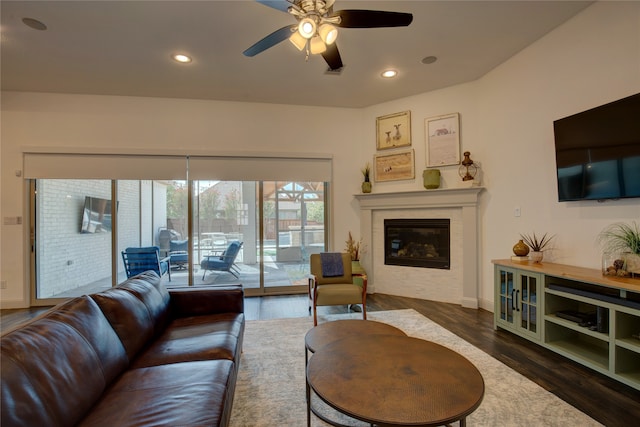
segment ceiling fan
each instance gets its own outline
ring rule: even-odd
[[[411,13],[392,12],[372,10],[345,10],[333,11],[334,0],[255,0],[259,3],[293,15],[298,22],[294,25],[288,25],[277,30],[262,39],[243,52],[245,56],[252,57],[281,42],[288,39],[301,51],[305,50],[308,60],[309,54],[321,54],[327,63],[330,71],[336,71],[342,68],[343,64],[335,41],[337,37],[337,27],[344,28],[368,28],[408,26],[412,21],[413,17]]]

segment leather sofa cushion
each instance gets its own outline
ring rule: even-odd
[[[154,426],[223,426],[228,424],[233,396],[235,373],[233,362],[226,360],[216,360],[185,363],[180,363],[129,370],[109,389],[95,407],[89,416],[80,423],[79,427],[104,427]]]
[[[162,283],[160,278],[154,271],[148,271],[130,279],[117,286],[118,289],[123,289],[130,292],[143,302],[147,308],[154,327],[154,337],[163,332],[170,319],[169,302],[170,304],[170,296],[166,288]]]
[[[2,336],[0,347],[1,374],[2,378],[1,403],[2,412],[0,422],[1,426],[71,426],[78,422],[92,407],[112,381],[126,368],[128,360],[123,345],[98,306],[87,295],[69,300],[23,326]]]
[[[136,368],[182,362],[217,359],[224,359],[239,362],[244,330],[244,313],[223,313],[222,314],[202,315],[174,319],[161,336],[156,339],[149,347],[145,349],[133,363],[132,367]]]
[[[123,343],[125,349],[129,360],[132,361],[140,351],[153,336],[154,332],[154,325],[153,320],[146,305],[137,297],[132,293],[117,287],[98,293],[90,295],[98,305]]]
[[[169,290],[172,315],[175,318],[217,313],[244,313],[244,291],[242,285],[230,285],[228,286],[208,286],[182,287]],[[214,298],[207,294],[215,291]]]

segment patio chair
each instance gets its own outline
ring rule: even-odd
[[[208,255],[204,257],[200,264],[201,268],[204,270],[203,275],[203,281],[207,271],[215,271],[228,272],[237,278],[239,278],[240,271],[235,264],[235,260],[242,246],[243,242],[238,241],[234,241],[230,243],[225,251],[221,253]]]
[[[188,261],[188,240],[170,240],[170,249],[168,255],[170,257],[170,261],[171,267],[180,270],[187,267]]]
[[[170,282],[171,280],[170,257],[160,258],[160,246],[152,246],[148,247],[130,247],[121,252],[126,272],[128,278],[150,270],[155,271],[161,277],[167,273]]]

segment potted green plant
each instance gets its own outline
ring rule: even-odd
[[[364,180],[362,184],[362,192],[365,193],[371,193],[371,188],[370,175],[371,169],[370,164],[368,161],[366,164],[361,170]]]
[[[598,235],[598,240],[603,250],[603,274],[614,274],[618,276],[640,275],[640,227],[635,221],[629,224],[621,222],[612,224],[604,228]],[[612,266],[605,266],[604,258],[610,258],[613,262]],[[609,267],[614,267],[614,271]]]
[[[543,257],[543,251],[547,248],[555,236],[555,235],[549,236],[547,232],[539,239],[534,231],[531,235],[527,234],[520,234],[520,236],[524,242],[532,250],[529,254],[530,258],[534,263],[538,263],[542,261]]]

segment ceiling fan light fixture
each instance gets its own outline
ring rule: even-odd
[[[320,54],[326,51],[326,46],[320,36],[316,36],[311,39],[310,44],[310,53],[313,54]]]
[[[291,35],[289,39],[294,46],[299,50],[302,51],[306,46],[308,40],[301,35],[297,30],[296,32],[295,32]]]
[[[307,39],[311,39],[316,33],[316,29],[317,27],[316,22],[312,19],[307,17],[301,20],[298,27],[298,31],[301,36]]]
[[[337,38],[338,32],[337,28],[330,24],[324,23],[319,28],[318,33],[322,39],[325,44],[329,45],[335,42]]]

